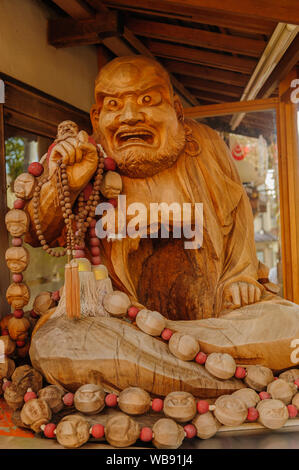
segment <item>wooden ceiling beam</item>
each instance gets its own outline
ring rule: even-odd
[[[211,92],[221,93],[228,96],[240,98],[243,92],[243,88],[223,83],[213,82],[209,80],[202,79],[193,77],[189,77],[178,75],[177,77],[184,86],[188,88],[192,88],[198,90],[213,91]]]
[[[206,91],[195,89],[189,88],[190,92],[200,100],[203,99],[209,100],[211,102],[216,103],[220,103],[231,102],[232,98],[233,97],[225,95],[218,93],[213,92],[215,91]]]
[[[119,34],[118,19],[118,13],[110,11],[112,12],[105,12],[86,19],[61,18],[48,20],[48,42],[55,47],[67,47],[76,44],[99,43],[101,38],[112,36],[116,36]]]
[[[243,16],[232,14],[223,13],[220,15],[203,9],[191,7],[184,5],[183,9],[180,5],[173,4],[170,9],[170,6],[160,0],[105,0],[104,4],[110,7],[132,12],[141,13],[146,13],[152,16],[156,16],[198,23],[213,25],[232,29],[249,33],[271,35],[276,25],[277,21],[270,21],[247,17],[245,22]]]
[[[52,0],[53,4],[54,3],[64,11],[70,16],[75,19],[84,19],[88,18],[94,14],[94,10],[89,7],[83,0]]]
[[[260,57],[266,45],[266,41],[241,37],[237,37],[225,34],[211,32],[194,28],[180,26],[141,19],[126,17],[125,22],[126,26],[135,34],[141,36],[194,46],[223,51],[255,57]]]
[[[171,60],[163,60],[163,64],[168,71],[173,73],[184,74],[184,76],[203,78],[204,79],[236,86],[242,87],[244,88],[246,86],[249,79],[249,75],[246,75],[235,72],[212,68],[206,67],[201,65],[182,62],[182,61]]]
[[[185,62],[189,62],[232,71],[251,74],[256,66],[257,61],[251,58],[247,58],[218,53],[205,50],[201,50],[189,47],[156,41],[156,40],[149,39],[147,42],[147,46],[149,49],[155,56],[173,59],[178,59]]]

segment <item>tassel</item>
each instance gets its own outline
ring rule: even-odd
[[[80,285],[78,269],[78,265],[79,264],[75,263],[65,265],[65,288],[66,310],[66,314],[69,319],[79,319],[81,315],[80,300]]]
[[[79,271],[77,262],[73,262],[71,263],[72,275],[72,283],[73,305],[73,318],[76,319],[80,319],[81,315],[80,296],[80,286]]]

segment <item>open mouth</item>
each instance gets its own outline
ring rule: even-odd
[[[122,147],[126,145],[138,144],[147,145],[153,145],[155,138],[154,134],[150,131],[146,129],[132,129],[128,130],[122,130],[118,132],[115,136],[117,147]]]

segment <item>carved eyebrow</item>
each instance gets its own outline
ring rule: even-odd
[[[149,93],[152,91],[156,91],[154,90],[160,91],[167,90],[165,89],[167,88],[162,85],[154,85],[154,86],[144,89],[137,89],[133,91],[109,93],[107,94],[99,92],[97,95],[98,98],[103,99],[106,97],[116,98],[120,98],[127,95],[133,94],[137,94],[139,95]]]

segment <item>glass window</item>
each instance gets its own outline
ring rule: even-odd
[[[7,183],[7,206],[12,209],[15,198],[13,191],[13,185],[16,178],[19,174],[27,171],[28,165],[32,162],[40,160],[47,150],[52,141],[51,139],[26,132],[8,125],[5,128],[5,150]],[[30,262],[28,268],[23,274],[24,280],[30,289],[31,297],[27,308],[31,309],[36,295],[43,291],[53,291],[57,290],[62,286],[64,277],[64,266],[66,262],[66,257],[56,258],[51,257],[41,248],[34,248],[29,245],[24,243],[30,254]]]
[[[201,119],[200,121],[217,130],[228,146],[241,179],[250,201],[254,218],[255,242],[258,259],[270,268],[269,277],[271,281],[280,285],[282,294],[283,285],[281,259],[280,226],[279,186],[278,175],[278,156],[277,147],[276,116],[275,111],[269,111],[246,113],[238,127],[234,130],[230,127],[235,115],[228,115]]]

